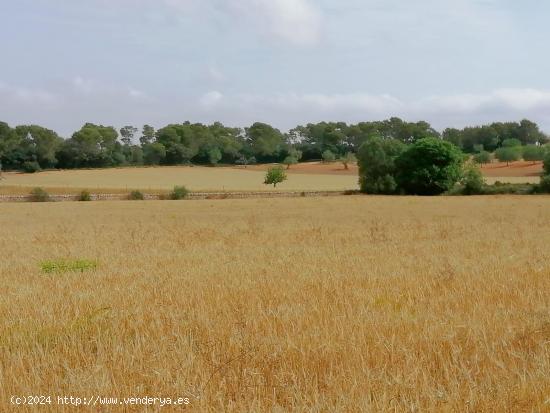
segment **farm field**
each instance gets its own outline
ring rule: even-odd
[[[64,395],[78,397],[190,397],[188,411],[207,412],[394,412],[542,412],[550,409],[550,196],[451,197],[421,198],[356,196],[312,199],[272,199],[216,201],[12,204],[0,204],[0,275],[0,411],[9,411],[9,395]],[[41,263],[54,259],[94,260],[98,268],[82,272],[43,273]],[[144,406],[102,406],[101,412],[142,412]],[[70,406],[53,406],[39,411],[71,412],[80,409]],[[183,411],[168,406],[161,411]]]
[[[165,167],[48,171],[34,174],[8,173],[3,174],[4,179],[0,181],[0,194],[28,193],[28,188],[37,187],[47,188],[55,193],[71,193],[83,189],[95,191],[122,192],[135,189],[151,192],[156,192],[171,189],[177,185],[184,185],[193,191],[317,191],[333,191],[358,189],[358,169],[356,165],[350,165],[347,171],[338,163],[309,162],[292,166],[287,172],[289,179],[275,188],[263,184],[265,172],[270,165],[254,165],[247,168],[239,167]],[[508,183],[539,183],[542,167],[541,163],[533,164],[529,162],[514,162],[508,166],[502,163],[494,163],[484,166],[481,170],[490,185],[497,181]]]
[[[290,170],[288,180],[275,188],[263,184],[265,175],[265,171],[231,167],[157,167],[153,168],[131,168],[49,171],[33,174],[4,173],[4,179],[0,183],[0,192],[4,186],[12,189],[19,186],[25,188],[34,187],[55,188],[59,190],[82,189],[96,190],[101,189],[126,190],[138,189],[148,191],[172,189],[175,185],[184,185],[193,191],[268,191],[281,190],[292,191],[321,190],[325,191],[336,190],[358,189],[358,180],[357,175],[295,174]]]

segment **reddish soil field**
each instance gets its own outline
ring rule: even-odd
[[[354,164],[350,164],[347,171],[342,164],[336,162],[332,163],[312,162],[308,162],[306,163],[301,163],[296,165],[292,165],[287,171],[287,173],[295,174],[317,174],[340,175],[349,175],[358,176],[358,167]],[[263,165],[256,165],[248,166],[247,169],[263,171],[274,165],[261,164]]]
[[[482,171],[485,176],[490,177],[532,177],[541,176],[543,169],[543,162],[531,163],[533,162],[519,161],[508,164],[497,162],[482,166]]]
[[[536,177],[541,175],[543,168],[542,161],[535,164],[531,162],[519,161],[508,164],[504,163],[496,162],[483,166],[481,169],[484,175],[488,177]],[[347,175],[357,175],[358,171],[357,164],[349,165],[349,169],[345,170],[342,164],[338,163],[307,162],[291,166],[287,172],[293,174],[314,174]],[[252,170],[265,170],[272,165],[254,165],[246,168]]]

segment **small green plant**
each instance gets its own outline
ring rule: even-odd
[[[79,196],[78,200],[84,202],[92,201],[90,192],[86,190],[83,190],[79,195]]]
[[[188,189],[184,186],[175,186],[173,190],[169,195],[169,199],[174,200],[180,200],[184,199],[188,197],[189,193]]]
[[[80,272],[88,271],[96,269],[98,264],[94,261],[84,259],[76,260],[51,260],[45,261],[40,264],[40,268],[44,273],[49,274],[55,273]]]
[[[281,166],[276,166],[278,167],[273,167],[269,169],[267,171],[264,183],[266,185],[272,185],[275,187],[280,183],[284,182],[287,178],[287,176],[284,170]]]
[[[129,195],[128,199],[131,200],[144,200],[144,195],[141,191],[137,190],[133,190]]]
[[[31,202],[46,202],[50,201],[50,197],[48,193],[42,188],[38,187],[33,189],[30,193],[30,198]]]

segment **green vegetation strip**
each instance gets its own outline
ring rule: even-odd
[[[77,272],[81,272],[93,270],[97,268],[98,264],[96,261],[82,259],[78,260],[51,260],[45,261],[40,264],[40,267],[43,272],[47,274],[58,273]]]

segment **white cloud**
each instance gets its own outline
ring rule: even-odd
[[[317,43],[320,37],[322,20],[321,11],[308,0],[248,0],[253,9],[258,14],[264,17],[272,34],[297,45],[309,45]]]
[[[252,26],[256,30],[283,40],[289,43],[301,46],[316,44],[320,38],[322,23],[322,11],[310,0],[177,0],[164,0],[166,4],[181,13],[197,12],[203,14],[220,14],[230,18],[233,22],[233,26],[242,24],[241,20],[245,17],[247,25]]]
[[[76,76],[73,80],[72,83],[75,91],[80,92],[78,93],[88,94],[92,93],[96,88],[95,82],[90,79],[86,79],[80,76]]]
[[[131,88],[129,88],[128,93],[131,98],[138,99],[145,98],[146,96],[145,92],[142,91],[137,89]]]
[[[40,88],[33,88],[18,86],[14,86],[1,82],[0,83],[0,96],[8,102],[6,103],[15,102],[22,104],[33,104],[37,103],[42,105],[46,104],[50,105],[55,104],[58,100],[57,95],[53,93]]]
[[[518,89],[508,88],[506,89],[498,89],[485,94],[463,94],[443,96],[434,96],[419,100],[417,103],[412,105],[415,111],[422,113],[435,113],[440,112],[468,114],[483,113],[489,110],[500,112],[512,112],[523,113],[550,108],[550,91],[531,89]]]
[[[211,108],[219,103],[220,103],[223,98],[223,94],[217,91],[210,91],[202,96],[199,101],[202,107],[207,108]]]
[[[550,91],[530,89],[499,89],[483,94],[462,94],[433,96],[417,99],[403,99],[387,94],[352,93],[348,94],[327,94],[317,93],[305,94],[291,93],[267,95],[247,94],[222,95],[218,92],[210,92],[201,97],[201,105],[209,111],[208,120],[216,118],[234,124],[244,125],[259,120],[270,122],[281,128],[290,128],[300,123],[323,121],[339,121],[354,122],[385,119],[394,116],[398,116],[408,120],[426,120],[438,128],[451,127],[461,127],[496,121],[517,120],[530,117],[546,130],[550,130]],[[206,113],[196,114],[199,118]]]

